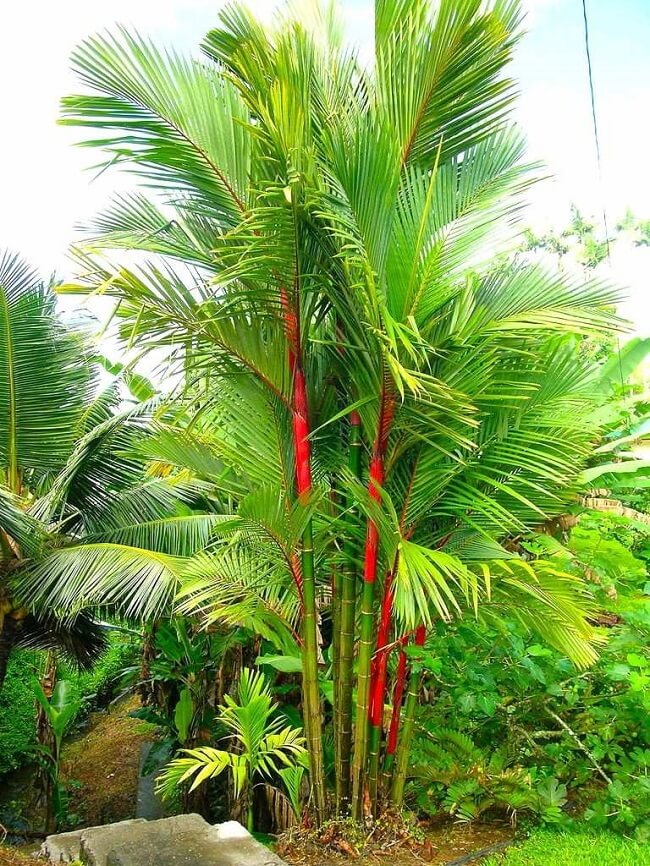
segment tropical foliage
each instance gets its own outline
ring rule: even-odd
[[[277,712],[278,704],[273,701],[270,688],[261,673],[244,668],[240,675],[236,698],[226,694],[225,704],[219,708],[219,721],[226,731],[226,750],[207,747],[183,750],[183,757],[175,757],[158,780],[158,788],[168,796],[175,792],[178,785],[188,779],[192,780],[192,789],[227,770],[232,774],[235,797],[240,797],[245,792],[248,805],[248,829],[252,832],[254,828],[254,811],[253,788],[256,779],[285,784],[291,803],[297,813],[300,808],[300,785],[304,769],[300,762],[305,754],[304,741],[301,730],[288,725]]]
[[[130,579],[151,590],[150,612],[170,603],[176,588],[175,558],[164,551],[172,544],[175,552],[197,542],[197,525],[213,521],[213,516],[188,517],[191,505],[204,498],[191,483],[183,485],[148,476],[144,461],[136,456],[133,445],[146,439],[152,406],[123,404],[118,379],[98,393],[91,346],[82,332],[65,325],[56,315],[54,294],[20,259],[5,255],[0,264],[0,687],[10,653],[16,646],[58,649],[88,668],[105,646],[104,632],[89,612],[97,582],[106,591],[101,600],[105,611],[117,608],[124,616],[133,612],[122,601],[116,580]]]
[[[121,605],[131,615],[155,617],[176,593],[178,610],[204,625],[241,626],[260,635],[302,672],[302,712],[310,761],[311,807],[318,823],[329,813],[322,736],[333,704],[336,808],[361,818],[366,801],[374,813],[385,798],[401,806],[422,672],[409,658],[430,634],[463,613],[497,622],[508,615],[583,668],[595,660],[593,612],[581,574],[518,543],[533,528],[561,515],[580,489],[581,473],[600,432],[598,378],[580,350],[579,336],[605,333],[612,325],[616,291],[599,280],[555,273],[534,262],[495,260],[494,247],[513,235],[524,194],[536,176],[508,114],[515,90],[505,71],[521,29],[518,3],[442,0],[433,10],[426,1],[377,0],[374,63],[366,67],[344,44],[335,16],[315,6],[263,28],[242,5],[229,5],[204,41],[202,62],[159,49],[129,31],[89,38],[72,56],[85,93],[63,99],[63,123],[86,130],[107,166],[120,164],[142,180],[142,191],[119,199],[89,227],[89,238],[77,251],[82,275],[65,289],[111,296],[123,344],[165,354],[179,397],[138,451],[167,483],[192,478],[208,485],[220,513],[177,519],[169,533],[158,525],[115,530],[72,554],[64,548],[23,587],[37,606]],[[156,557],[141,553],[153,535]],[[134,265],[121,249],[140,252]]]

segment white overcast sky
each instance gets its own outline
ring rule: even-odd
[[[0,245],[21,253],[46,275],[55,270],[63,277],[70,271],[66,251],[75,234],[74,227],[104,205],[117,184],[126,182],[110,173],[91,184],[92,173],[86,171],[92,154],[71,146],[79,133],[56,126],[59,97],[79,89],[67,66],[71,49],[88,34],[121,23],[132,25],[158,42],[194,52],[202,36],[214,23],[221,0],[14,0],[1,7],[0,88],[2,118],[0,130]],[[522,82],[519,118],[527,135],[531,156],[544,160],[554,178],[531,193],[530,221],[537,229],[565,224],[571,202],[596,216],[605,205],[612,226],[627,206],[644,218],[650,218],[650,163],[647,144],[650,137],[650,0],[588,0],[603,160],[603,186],[599,184],[595,160],[582,31],[582,0],[524,0],[529,11],[528,30],[512,71]],[[650,271],[650,251],[622,243],[613,251],[612,276],[630,287],[630,302],[625,309],[640,332],[650,333],[650,305],[647,300],[647,275]],[[353,41],[367,45],[373,28],[370,0],[345,0],[341,3]],[[249,7],[267,17],[275,4],[269,0],[251,0]]]

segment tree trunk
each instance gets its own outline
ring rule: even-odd
[[[392,804],[399,809],[402,805],[407,772],[414,729],[415,719],[422,676],[419,668],[413,667],[410,676],[399,743],[390,796]],[[416,646],[423,646],[426,638],[426,629],[421,625],[416,632],[415,642]]]
[[[369,715],[369,758],[368,785],[371,802],[375,803],[377,799],[379,774],[379,759],[381,743],[388,668],[388,660],[391,649],[389,645],[392,622],[392,613],[394,593],[393,589],[394,577],[398,563],[398,558],[396,555],[393,569],[386,574],[380,621],[377,638],[376,653],[371,676],[371,699]]]
[[[310,773],[316,822],[320,825],[325,820],[326,804],[323,757],[321,708],[318,665],[319,653],[318,622],[312,523],[310,519],[303,533],[302,546],[302,589],[303,611],[302,623],[303,703],[305,732],[310,759]],[[292,390],[291,401],[296,485],[299,499],[307,506],[311,492],[311,455],[309,435],[309,408],[305,375],[302,367],[300,329],[298,309],[290,304],[286,291],[281,288],[281,299],[285,312],[289,367],[292,379]]]
[[[36,782],[40,789],[38,802],[45,807],[45,833],[50,834],[56,831],[57,818],[54,807],[54,793],[56,766],[49,765],[41,766],[37,775]],[[51,755],[54,761],[56,754],[56,741],[48,717],[40,703],[37,705],[36,728],[36,741],[43,749],[45,755]],[[55,651],[49,651],[47,655],[41,685],[46,698],[50,701],[56,684],[57,672],[57,660]]]
[[[344,816],[349,812],[351,791],[352,716],[352,699],[357,582],[356,553],[354,541],[347,541],[345,551],[345,569],[341,576],[341,593],[339,619],[338,652],[335,683],[335,708],[336,787],[337,813]],[[349,450],[349,469],[354,476],[359,478],[361,474],[361,422],[357,412],[350,412]]]
[[[155,642],[158,623],[155,620],[149,627],[145,626],[143,637],[141,652],[141,660],[139,680],[137,689],[140,699],[141,706],[157,705],[156,686],[151,679],[151,663],[155,660],[156,652]]]
[[[359,821],[362,816],[368,753],[370,686],[374,639],[375,614],[374,603],[379,550],[379,530],[374,521],[368,519],[364,559],[364,575],[361,608],[361,619],[358,664],[357,697],[357,708],[355,724],[355,742],[353,772],[352,817]],[[394,395],[388,386],[384,384],[381,396],[377,431],[370,465],[369,494],[378,504],[381,500],[380,488],[384,485],[384,458],[394,412]]]
[[[400,643],[401,645],[394,685],[392,714],[391,719],[387,742],[385,766],[385,773],[387,777],[391,772],[394,764],[395,754],[397,746],[404,690],[406,682],[407,658],[403,648],[406,641],[404,637]]]

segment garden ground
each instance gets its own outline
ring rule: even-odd
[[[513,835],[512,827],[501,824],[453,824],[449,822],[434,824],[428,822],[410,829],[401,821],[384,823],[380,820],[367,838],[355,840],[345,827],[333,822],[312,838],[306,838],[300,831],[296,834],[288,833],[281,841],[276,850],[292,866],[342,866],[346,863],[358,866],[376,866],[390,862],[391,866],[414,866],[423,862],[440,866],[472,853],[492,848],[511,839]]]
[[[70,812],[75,814],[80,825],[87,826],[118,821],[134,817],[136,803],[141,745],[152,738],[151,726],[140,720],[130,717],[129,713],[139,705],[137,698],[133,697],[115,704],[109,711],[92,714],[89,729],[65,746],[63,751],[62,772],[66,781],[72,784],[70,790],[71,795]]]
[[[595,833],[545,831],[539,830],[506,852],[470,862],[488,866],[650,866],[650,847],[607,832]],[[430,849],[422,848],[415,854],[396,844],[382,852],[379,848],[369,855],[353,859],[343,853],[328,855],[325,860],[315,844],[312,853],[305,848],[298,859],[292,858],[289,863],[303,866],[342,866],[346,863],[358,866],[376,866],[390,862],[391,866],[412,866],[423,862],[439,866],[450,863],[466,863],[464,855],[494,841],[499,835],[498,828],[478,825],[472,828],[458,826],[442,828],[428,837],[431,841]],[[34,866],[34,859],[17,850],[0,844],[0,866]]]

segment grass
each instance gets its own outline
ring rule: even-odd
[[[607,832],[592,833],[580,832],[540,831],[534,832],[525,842],[510,849],[502,855],[494,855],[483,861],[482,866],[650,866],[650,845],[644,845]]]

